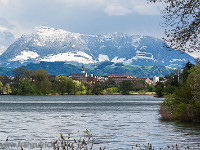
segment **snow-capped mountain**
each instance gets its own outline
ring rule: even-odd
[[[33,29],[32,34],[24,35],[11,45],[0,57],[0,63],[5,66],[16,67],[33,62],[41,62],[39,61],[52,62],[63,61],[65,62],[87,64],[92,64],[101,62],[105,61],[118,62],[126,64],[141,65],[161,65],[175,67],[181,66],[188,61],[194,62],[194,58],[189,55],[185,53],[167,48],[162,40],[148,36],[143,36],[135,35],[131,36],[124,34],[120,34],[116,33],[103,35],[90,35],[75,33],[73,33],[59,29],[56,29],[42,26],[38,26]]]

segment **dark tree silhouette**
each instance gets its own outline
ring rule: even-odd
[[[192,52],[193,51],[200,51],[200,1],[198,0],[148,0],[151,2],[160,2],[164,5],[164,10],[162,10],[163,18],[166,20],[163,24],[165,28],[165,33],[166,37],[164,39],[169,45],[172,48],[179,50]]]

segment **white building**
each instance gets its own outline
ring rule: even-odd
[[[159,77],[154,76],[153,79],[153,83],[159,82]]]

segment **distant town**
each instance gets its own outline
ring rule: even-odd
[[[43,95],[60,94],[58,95],[71,94],[75,95],[78,94],[95,94],[93,95],[105,94],[155,94],[155,87],[157,82],[159,82],[159,77],[154,76],[152,80],[149,78],[138,78],[134,76],[126,75],[115,74],[112,76],[96,76],[93,74],[88,75],[84,68],[83,64],[80,72],[75,73],[71,73],[70,76],[61,76],[49,75],[46,71],[42,69],[38,69],[34,71],[22,68],[18,68],[14,70],[15,75],[14,77],[2,76],[0,78],[0,94],[27,95]]]
[[[140,80],[141,81],[145,81],[146,84],[154,84],[155,86],[156,82],[159,82],[159,77],[154,76],[152,81],[148,78],[138,78],[134,76],[125,75],[121,75],[117,74],[113,76],[106,76],[108,77],[100,76],[94,76],[93,74],[89,75],[85,71],[84,67],[82,64],[82,68],[80,73],[71,73],[69,77],[73,80],[84,81],[90,81],[91,79],[96,80],[100,82],[104,82],[108,80],[109,79],[111,79],[115,81],[115,83],[119,83],[125,80],[128,81],[136,81]]]

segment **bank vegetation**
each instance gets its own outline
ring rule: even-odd
[[[183,69],[182,73],[179,76],[176,72],[168,76],[168,79],[166,83],[163,83],[159,82],[156,87],[156,92],[158,96],[162,96],[165,95],[165,99],[163,103],[161,103],[160,108],[161,120],[168,121],[174,121],[195,122],[200,122],[200,64],[194,65],[188,62]]]

